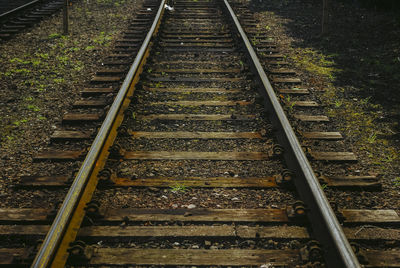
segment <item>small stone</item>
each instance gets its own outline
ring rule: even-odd
[[[174,241],[173,246],[179,246],[181,244],[179,242],[175,242]]]
[[[43,198],[45,195],[43,192],[39,191],[35,191],[34,194],[35,196],[39,198]]]
[[[391,247],[396,246],[397,242],[397,241],[391,240],[392,241],[387,241],[386,240],[385,245]]]
[[[211,241],[207,241],[207,240],[204,242],[205,246],[211,246],[212,242],[211,244]]]
[[[191,204],[186,207],[189,209],[193,209],[197,207],[195,206],[197,205]]]
[[[292,249],[296,249],[300,248],[301,244],[299,241],[295,240],[291,241],[290,240],[289,244]]]
[[[128,168],[124,168],[119,171],[122,173],[126,173],[130,171],[130,169]]]
[[[148,187],[149,191],[155,192],[159,192],[159,189],[155,187],[149,187],[149,189]]]
[[[178,205],[176,204],[172,204],[172,208],[176,209],[177,207],[178,209]]]
[[[198,245],[194,245],[193,244],[192,249],[199,249],[199,246]]]
[[[267,135],[267,131],[264,129],[263,128],[260,132],[261,136],[265,137]]]
[[[162,195],[161,198],[168,199],[168,197],[164,195]]]
[[[235,197],[231,199],[231,201],[238,202],[239,201],[240,203],[240,199],[236,197]]]

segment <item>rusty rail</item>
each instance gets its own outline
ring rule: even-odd
[[[311,224],[320,241],[323,243],[329,267],[360,267],[358,260],[353,251],[317,179],[287,118],[278,100],[270,82],[252,46],[227,0],[224,0],[224,4],[233,26],[235,30],[240,36],[245,45],[250,64],[257,77],[263,95],[268,107],[271,120],[280,132],[277,135],[278,140],[284,147],[285,151],[284,156],[287,162],[289,168],[291,168],[296,177],[294,181],[300,195],[309,208],[309,216]]]
[[[66,261],[67,250],[70,242],[74,240],[79,226],[82,221],[85,207],[87,202],[89,202],[97,184],[97,174],[101,167],[100,162],[105,159],[108,154],[108,149],[116,135],[116,129],[123,119],[118,116],[122,113],[122,109],[127,107],[126,97],[129,93],[133,93],[134,87],[137,80],[148,55],[152,37],[156,32],[159,26],[163,13],[166,0],[162,0],[152,25],[125,79],[98,133],[92,145],[59,210],[46,237],[33,262],[31,267],[63,267]],[[79,216],[74,216],[79,212]],[[111,132],[114,132],[113,136]]]

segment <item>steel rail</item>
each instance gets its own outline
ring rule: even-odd
[[[36,268],[43,267],[50,267],[54,256],[66,230],[83,193],[93,170],[97,164],[98,159],[101,153],[119,112],[120,112],[124,100],[131,86],[133,80],[137,74],[149,45],[151,39],[162,16],[161,16],[166,0],[162,0],[154,21],[124,81],[91,147],[60,208],[31,266]]]
[[[284,146],[285,151],[284,156],[289,168],[295,171],[295,184],[300,196],[307,206],[309,210],[307,214],[310,220],[313,230],[324,247],[325,256],[329,267],[361,267],[329,203],[319,183],[285,114],[278,100],[270,82],[254,50],[228,1],[224,0],[225,6],[235,27],[245,45],[253,70],[255,70],[259,81],[263,86],[262,93],[269,105],[269,114],[273,122],[280,132],[277,136],[278,141]]]
[[[2,20],[7,17],[14,14],[15,13],[24,9],[30,8],[31,7],[38,3],[44,1],[42,0],[35,0],[33,1],[32,1],[16,8],[6,12],[2,14],[0,14],[0,20]]]

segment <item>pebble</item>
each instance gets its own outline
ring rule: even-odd
[[[230,200],[232,201],[240,201],[239,198],[235,197]]]
[[[260,133],[263,137],[266,136],[267,132],[265,129],[262,129],[260,132]]]
[[[268,248],[276,249],[278,246],[278,242],[276,242],[272,240],[268,240],[268,243],[267,241]]]
[[[197,208],[196,207],[196,205],[192,204],[191,204],[186,207],[189,209]]]
[[[265,263],[267,264],[263,264],[259,267],[262,268],[270,268],[274,267],[274,264],[272,263]]]
[[[165,199],[168,199],[168,197],[164,195],[160,196]]]
[[[251,248],[254,248],[256,244],[256,242],[252,240],[247,240],[242,243],[242,244],[246,245]]]
[[[299,241],[295,240],[291,241],[290,240],[289,244],[292,249],[296,249],[301,247],[301,243]]]
[[[192,249],[199,249],[199,246],[198,245],[194,245],[193,244]]]
[[[177,207],[178,209],[178,205],[176,204],[172,204],[172,208],[176,209]]]
[[[127,173],[131,170],[128,168],[124,168],[119,171],[122,173]]]
[[[153,192],[159,192],[160,189],[159,189],[155,187],[149,187],[148,189]]]

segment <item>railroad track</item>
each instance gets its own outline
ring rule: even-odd
[[[330,207],[316,178],[291,128],[249,41],[227,2],[217,1],[176,1],[172,12],[164,10],[164,2],[146,2],[123,37],[116,41],[115,50],[91,81],[92,86],[82,90],[82,99],[74,103],[74,110],[64,116],[61,128],[52,135],[48,150],[40,152],[33,158],[42,165],[55,164],[62,173],[22,177],[19,186],[29,189],[35,187],[70,188],[62,205],[53,210],[34,208],[0,210],[2,236],[7,238],[11,246],[1,248],[2,264],[62,267],[66,264],[84,266],[156,265],[163,266],[236,266],[293,267],[297,265],[312,267],[359,267],[360,263],[374,267],[399,266],[398,251],[385,251],[385,244],[399,241],[399,231],[391,227],[400,221],[395,211],[349,210]],[[298,89],[290,88],[293,73],[279,67],[286,65],[273,44],[258,34],[260,46],[278,78],[287,87],[278,92],[288,94]],[[368,186],[361,180],[350,182],[329,177],[329,187]],[[249,14],[241,13],[242,24],[255,23]],[[75,164],[79,163],[80,171],[71,171]],[[47,237],[35,247],[34,240]],[[347,239],[360,244],[350,246]],[[135,58],[130,69],[125,68]],[[29,249],[21,243],[32,245]]]
[[[62,0],[54,0],[50,1],[36,0],[32,1],[22,0],[17,1],[4,1],[0,2],[0,39],[6,39],[11,38],[11,36],[22,31],[23,30],[30,27],[45,18],[53,14],[62,8],[64,1]]]

